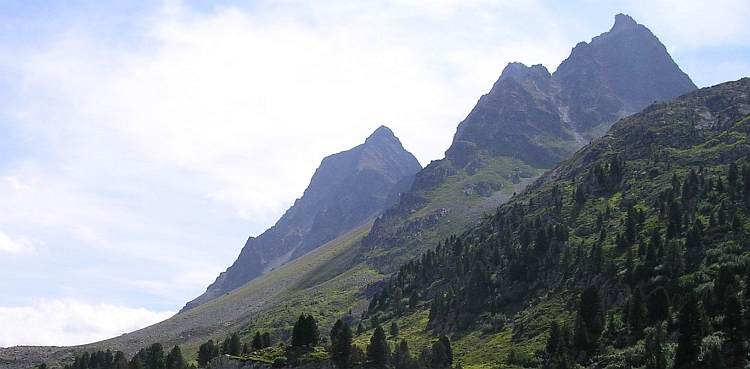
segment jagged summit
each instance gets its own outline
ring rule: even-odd
[[[560,88],[561,94],[559,99],[562,105],[567,108],[568,118],[576,130],[583,132],[589,140],[603,134],[615,120],[641,110],[653,102],[674,98],[697,88],[687,75],[681,71],[658,38],[647,28],[626,15],[618,14],[615,18],[615,23],[611,30],[593,38],[590,43],[582,42],[572,49],[570,56],[560,64],[553,75]],[[589,133],[602,123],[607,123],[595,134]]]
[[[544,74],[549,74],[548,70],[544,66],[540,64],[535,65],[528,67],[520,62],[511,62],[504,68],[498,81],[498,82],[503,81],[508,79],[512,79],[519,83],[523,82],[523,81],[530,72],[534,72]]]
[[[446,157],[460,167],[470,163],[481,151],[493,156],[509,156],[519,158],[530,165],[543,168],[549,167],[591,139],[602,135],[616,120],[641,110],[652,102],[674,98],[697,88],[692,81],[674,62],[664,46],[647,28],[626,15],[618,14],[611,30],[593,38],[590,43],[582,42],[573,48],[570,55],[552,75],[543,65],[526,66],[519,62],[509,63],[489,93],[481,98],[472,112],[459,125],[451,147],[446,152]]]
[[[374,226],[366,240],[370,249],[394,245],[407,245],[415,250],[431,231],[440,236],[441,229],[455,227],[458,222],[470,223],[472,214],[480,214],[508,200],[524,182],[554,165],[592,140],[605,134],[616,120],[640,111],[653,101],[670,100],[697,88],[689,77],[681,71],[659,40],[645,27],[626,15],[618,14],[612,28],[588,42],[582,42],[573,48],[570,55],[552,74],[542,65],[527,66],[517,62],[508,64],[489,92],[480,98],[475,107],[458,126],[451,145],[445,153],[445,159],[435,161],[417,174],[412,188],[402,196],[399,204],[385,213]]]
[[[631,27],[637,27],[638,23],[630,16],[622,13],[615,15],[615,22],[610,32],[615,32],[619,30],[624,29]]]
[[[253,279],[285,264],[377,216],[398,200],[398,195],[411,185],[414,174],[422,168],[414,156],[403,148],[402,144],[389,128],[381,126],[370,135],[364,143],[350,150],[326,157],[316,171],[303,195],[286,212],[275,225],[257,237],[249,237],[237,260],[208,287],[206,292],[184,306],[184,311],[214,299],[243,285]]]

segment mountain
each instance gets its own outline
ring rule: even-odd
[[[747,362],[745,347],[750,335],[747,311],[750,301],[750,159],[750,77],[689,93],[671,101],[655,103],[640,112],[617,122],[608,133],[559,163],[519,194],[458,236],[449,237],[417,259],[403,265],[384,288],[376,290],[362,321],[383,324],[410,322],[410,347],[423,347],[442,334],[454,340],[454,361],[477,367],[502,362],[510,366],[537,367],[668,367],[744,367]],[[393,296],[416,296],[407,300]]]
[[[582,42],[575,47],[568,58],[559,65],[554,75],[560,89],[559,103],[565,107],[566,117],[575,127],[576,131],[585,133],[591,139],[596,133],[590,132],[603,122],[613,122],[621,117],[641,110],[655,101],[667,100],[693,90],[696,88],[688,76],[679,69],[668,53],[664,45],[645,27],[636,23],[630,16],[620,14],[615,17],[615,24],[610,31],[592,39],[590,43]],[[596,129],[602,133],[607,130]]]
[[[302,197],[295,202],[278,221],[275,225],[257,237],[250,237],[242,249],[237,260],[210,285],[205,293],[185,305],[182,312],[223,295],[268,272],[334,239],[381,214],[384,210],[396,202],[400,193],[408,189],[412,182],[414,174],[422,168],[414,156],[405,150],[398,139],[388,127],[381,126],[368,137],[364,143],[352,149],[326,157],[316,171]]]
[[[217,341],[236,331],[247,341],[256,330],[269,331],[275,342],[288,340],[293,323],[300,314],[314,314],[324,334],[338,318],[365,329],[353,341],[362,349],[369,341],[373,325],[398,324],[398,339],[407,338],[413,354],[432,347],[439,334],[449,335],[455,359],[465,367],[541,366],[544,358],[537,356],[550,332],[551,320],[559,321],[561,330],[573,327],[582,292],[588,284],[599,284],[606,310],[622,320],[626,298],[640,283],[661,282],[662,263],[657,269],[646,247],[655,228],[666,237],[667,202],[675,173],[678,183],[691,176],[686,161],[697,167],[705,158],[706,162],[700,218],[706,223],[724,213],[724,228],[717,228],[711,237],[735,242],[739,239],[725,231],[730,207],[719,213],[719,202],[730,202],[730,192],[717,193],[705,184],[727,174],[733,150],[746,147],[746,81],[693,92],[673,103],[658,103],[632,116],[643,103],[626,91],[642,91],[643,101],[666,100],[696,89],[652,34],[628,17],[619,14],[612,30],[574,48],[569,58],[552,74],[542,65],[509,64],[493,87],[460,124],[444,159],[436,160],[417,173],[410,189],[380,216],[234,290],[158,324],[110,340],[89,345],[85,349],[123,349],[129,354],[154,342],[183,346],[185,354],[195,356],[199,344],[209,339]],[[742,254],[723,255],[705,248],[709,268],[679,280],[698,280],[705,293],[717,268],[714,258],[741,263]],[[617,286],[613,277],[637,270],[648,272]],[[609,134],[577,152],[594,137],[602,137],[618,118],[626,116]],[[676,311],[683,293],[672,294],[670,308]],[[738,221],[747,230],[748,214],[738,210]],[[669,243],[662,243],[665,252],[652,248],[653,257],[665,257]],[[624,361],[618,367],[642,367],[644,362]],[[604,228],[602,252],[595,246]],[[656,85],[639,74],[660,78]],[[721,127],[717,129],[687,130],[687,127]],[[634,77],[623,80],[613,77],[620,73]],[[628,264],[627,249],[631,249],[633,264]],[[623,237],[636,243],[625,247]],[[677,239],[686,240],[683,227]],[[615,64],[624,70],[608,71]],[[643,343],[630,351],[643,351]],[[635,66],[634,54],[643,59]],[[731,243],[721,247],[737,250]],[[599,58],[595,63],[583,55]]]
[[[364,250],[393,249],[392,245],[409,245],[404,248],[393,250],[386,256],[379,252],[378,257],[384,272],[393,272],[391,258],[404,262],[434,245],[443,238],[478,220],[484,212],[491,211],[537,176],[577,150],[591,139],[603,135],[616,120],[639,111],[654,101],[669,100],[697,88],[674,62],[656,36],[626,15],[618,14],[612,29],[592,39],[590,43],[582,42],[572,49],[570,56],[552,74],[542,65],[526,66],[520,63],[509,63],[489,92],[481,98],[469,114],[458,126],[452,143],[442,160],[434,161],[417,174],[412,188],[401,196],[400,202],[381,216],[364,242]]]

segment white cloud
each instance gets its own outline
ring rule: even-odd
[[[27,253],[34,253],[35,248],[31,241],[27,237],[23,236],[17,237],[15,239],[11,239],[9,236],[2,232],[0,232],[0,252],[14,255]]]
[[[68,346],[94,342],[109,338],[147,326],[169,318],[174,312],[155,312],[140,308],[131,308],[106,304],[91,304],[81,301],[69,299],[61,300],[50,300],[42,299],[35,302],[32,306],[20,307],[0,307],[0,329],[3,333],[0,337],[0,346],[5,347],[13,345],[43,345]]]

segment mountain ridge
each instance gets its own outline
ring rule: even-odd
[[[306,190],[273,226],[257,237],[249,237],[236,260],[226,271],[221,273],[202,295],[187,303],[181,313],[238,288],[255,278],[276,268],[337,237],[375,217],[397,200],[399,193],[405,191],[411,183],[413,176],[421,167],[415,157],[405,150],[398,139],[388,127],[380,126],[361,144],[351,149],[324,158],[312,177]]]
[[[466,206],[474,206],[501,194],[512,195],[517,186],[528,182],[594,138],[603,135],[616,120],[642,109],[644,100],[667,100],[696,89],[689,77],[674,62],[656,36],[629,16],[618,14],[611,30],[593,38],[590,43],[580,42],[552,75],[542,64],[528,67],[521,63],[509,63],[488,93],[482,96],[466,118],[458,124],[451,146],[446,150],[444,159],[434,161],[417,174],[412,188],[401,196],[400,202],[376,220],[373,230],[364,240],[367,249],[388,249],[391,244],[409,244],[415,249],[397,257],[403,263],[425,251],[425,244],[435,244],[453,231],[478,221],[478,216],[466,217]],[[632,91],[644,94],[644,99],[636,99],[631,96]],[[623,81],[619,74],[632,74],[635,78]],[[449,196],[445,194],[449,186],[454,186]],[[620,68],[616,74],[607,70],[613,68]]]

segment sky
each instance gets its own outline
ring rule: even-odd
[[[750,9],[745,0],[563,1],[544,0],[332,1],[93,1],[2,0],[0,8],[0,333],[0,345],[74,345],[106,339],[166,319],[199,294],[236,259],[247,238],[267,230],[302,193],[323,157],[360,145],[379,125],[387,125],[423,165],[443,157],[457,126],[483,94],[487,93],[508,63],[543,64],[552,72],[575,45],[609,30],[617,13],[626,13],[651,30],[665,44],[672,57],[700,88],[748,76],[750,65]]]

